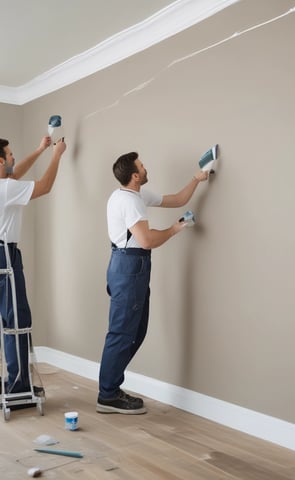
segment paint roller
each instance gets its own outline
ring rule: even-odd
[[[211,174],[215,173],[216,167],[216,163],[218,156],[219,152],[219,148],[218,143],[211,148],[205,152],[202,156],[199,161],[199,166],[202,172],[203,171],[207,171]]]
[[[61,139],[64,140],[64,136],[62,124],[62,117],[59,115],[53,115],[49,118],[48,127],[48,133],[54,145],[55,144]]]

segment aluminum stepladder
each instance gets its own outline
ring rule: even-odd
[[[32,327],[23,328],[19,328],[17,308],[17,298],[15,284],[14,272],[12,266],[6,237],[4,243],[0,248],[5,248],[6,268],[0,270],[0,275],[6,275],[6,292],[8,292],[8,287],[10,282],[14,320],[14,328],[8,328],[4,327],[3,319],[0,312],[0,322],[1,338],[0,342],[1,368],[1,384],[0,407],[5,421],[9,421],[10,417],[11,407],[18,406],[28,406],[31,404],[35,405],[40,415],[44,415],[43,404],[45,401],[45,395],[41,396],[36,396],[34,391],[31,360],[33,355],[33,348],[31,339]],[[30,388],[26,392],[14,393],[5,392],[5,379],[7,375],[7,369],[6,364],[4,343],[6,335],[15,335],[15,341],[16,355],[18,363],[18,373],[14,382],[15,384],[21,375],[22,367],[20,355],[19,338],[22,334],[27,336],[28,354],[28,371]]]

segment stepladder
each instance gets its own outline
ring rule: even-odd
[[[32,340],[32,326],[20,327],[19,323],[16,282],[10,254],[10,245],[6,240],[0,244],[0,248],[5,250],[1,254],[2,261],[0,267],[0,294],[2,297],[1,301],[0,324],[1,335],[0,338],[0,361],[1,365],[0,400],[0,406],[5,422],[10,419],[11,411],[35,406],[40,415],[44,415],[44,410],[45,394],[35,359],[35,355]],[[19,380],[25,375],[26,379],[26,385],[25,389],[20,391],[17,387]],[[10,306],[10,311],[8,315],[4,305],[6,304]],[[14,380],[9,383],[8,380],[11,376]],[[25,355],[21,354],[25,351]]]

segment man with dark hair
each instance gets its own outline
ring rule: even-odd
[[[113,192],[108,201],[107,208],[108,231],[112,246],[112,252],[107,273],[107,290],[110,297],[109,328],[106,337],[101,361],[99,379],[99,391],[96,410],[101,413],[141,414],[147,412],[142,399],[128,395],[120,387],[124,380],[124,371],[144,340],[147,331],[149,312],[151,257],[151,250],[162,245],[186,226],[186,222],[177,222],[167,229],[162,230],[150,229],[148,220],[147,211],[147,206],[155,206],[175,208],[184,206],[191,198],[198,184],[208,178],[209,172],[198,172],[184,188],[177,193],[163,196],[151,192],[141,187],[147,183],[147,172],[136,151],[120,156],[113,166],[113,172],[121,187]]]
[[[54,146],[50,164],[41,179],[37,181],[28,181],[20,180],[34,164],[37,159],[51,144],[51,137],[43,137],[38,148],[30,155],[15,165],[15,161],[8,140],[0,139],[0,269],[7,269],[7,263],[5,241],[7,243],[10,260],[14,275],[17,303],[18,328],[25,329],[31,327],[31,313],[27,298],[21,252],[17,245],[20,238],[23,208],[31,200],[39,197],[50,192],[56,177],[61,157],[67,147],[62,139]],[[8,376],[5,388],[5,393],[15,393],[30,392],[30,387],[28,353],[29,347],[27,334],[9,335],[4,334],[4,350]],[[15,328],[12,292],[11,287],[5,275],[1,274],[0,279],[0,311],[4,328],[11,329]],[[34,394],[39,395],[44,395],[44,389],[34,388]]]

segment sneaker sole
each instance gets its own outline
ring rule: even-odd
[[[146,408],[144,407],[137,409],[132,409],[126,410],[128,409],[122,409],[106,405],[97,404],[96,408],[96,412],[101,413],[115,413],[131,415],[136,415],[143,414],[147,412]]]

